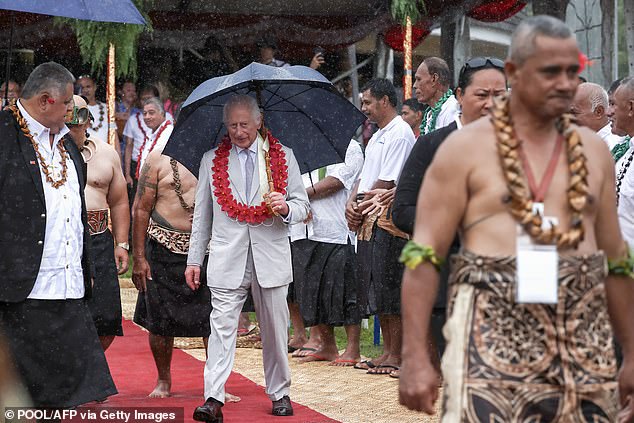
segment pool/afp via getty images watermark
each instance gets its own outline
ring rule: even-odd
[[[57,421],[73,423],[85,422],[122,423],[184,423],[184,407],[105,407],[101,408],[81,407],[73,409],[58,410],[8,407],[4,409],[4,417],[7,423],[12,422],[33,422],[43,420]]]

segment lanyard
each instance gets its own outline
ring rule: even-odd
[[[563,136],[560,134],[557,139],[556,144],[550,159],[546,170],[538,187],[535,178],[527,158],[523,150],[520,147],[519,153],[523,168],[526,175],[531,193],[535,202],[542,203],[552,181],[564,140]]]

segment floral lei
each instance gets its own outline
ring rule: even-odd
[[[423,121],[421,125],[421,134],[424,135],[433,131],[436,129],[436,122],[439,115],[445,102],[453,95],[453,91],[449,88],[438,101],[432,106],[428,106],[425,111],[423,115],[424,116]],[[432,114],[429,123],[427,123],[426,115],[430,110]]]
[[[217,149],[212,165],[214,194],[221,209],[231,218],[249,224],[260,224],[274,215],[266,201],[256,206],[251,206],[237,201],[231,191],[228,170],[229,157],[232,146],[229,136],[225,135]],[[268,132],[268,138],[270,147],[265,159],[268,174],[270,169],[274,190],[282,194],[286,193],[288,170],[285,154],[279,141]]]

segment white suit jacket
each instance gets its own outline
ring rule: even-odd
[[[286,223],[279,217],[271,217],[259,226],[250,226],[229,217],[221,210],[213,191],[212,169],[216,148],[204,154],[200,166],[188,259],[188,264],[200,265],[203,261],[208,244],[211,240],[207,273],[207,283],[209,287],[229,289],[236,289],[241,285],[245,272],[249,245],[251,245],[256,274],[260,287],[271,288],[289,284],[292,280],[291,256],[287,225],[304,221],[308,215],[309,203],[297,162],[291,149],[284,147],[288,169],[288,182],[286,198],[291,220]],[[258,205],[263,201],[262,196],[258,189],[253,189],[249,199],[245,199],[244,182],[238,155],[232,145],[229,156],[228,173],[234,198],[250,205]],[[256,161],[251,187],[259,187],[259,174]]]

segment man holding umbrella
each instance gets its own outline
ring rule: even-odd
[[[223,119],[228,133],[217,147],[204,154],[200,166],[187,268],[185,272],[188,285],[195,290],[200,288],[200,270],[208,244],[211,239],[207,277],[212,296],[211,331],[209,342],[209,353],[205,369],[205,403],[194,411],[194,420],[216,422],[222,421],[222,411],[225,395],[224,387],[233,364],[239,314],[250,288],[258,319],[261,325],[266,391],[273,404],[272,413],[277,416],[288,416],[294,413],[289,399],[290,375],[287,352],[287,325],[289,314],[286,299],[288,286],[292,278],[290,250],[287,224],[303,222],[308,216],[308,199],[302,181],[299,168],[292,150],[282,145],[266,129],[262,129],[262,117],[256,100],[246,95],[234,95],[224,104]]]

